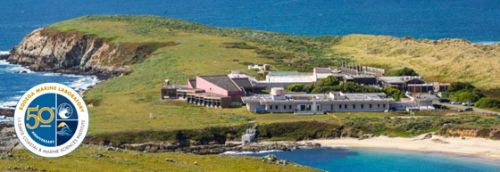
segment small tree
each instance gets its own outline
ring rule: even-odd
[[[304,91],[304,85],[300,84],[291,84],[293,85],[289,85],[287,88],[287,90],[294,92],[300,92]]]
[[[336,86],[340,84],[340,83],[337,78],[336,78],[332,76],[329,76],[325,78],[318,81],[316,84],[317,87],[332,86]]]
[[[418,76],[418,74],[414,69],[406,67],[399,69],[395,71],[394,70],[394,75],[399,76]]]
[[[452,82],[450,85],[449,89],[448,87],[448,92],[457,92],[461,90],[474,90],[475,88],[471,83],[467,82]]]

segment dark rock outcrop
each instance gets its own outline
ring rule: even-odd
[[[0,154],[2,154],[10,152],[14,147],[18,145],[18,140],[15,134],[13,123],[4,122],[0,122]]]
[[[257,152],[267,150],[272,150],[289,151],[293,149],[298,149],[302,147],[319,147],[322,145],[309,143],[305,144],[301,144],[294,142],[272,143],[253,143],[244,145],[231,143],[223,144],[218,144],[190,145],[185,145],[176,143],[164,142],[147,142],[149,143],[128,144],[124,144],[119,147],[124,149],[140,151],[149,152],[182,152],[198,154],[204,155],[207,154],[218,154],[223,153],[228,151],[243,152]]]
[[[46,71],[62,73],[87,74],[96,75],[102,77],[109,77],[119,75],[131,71],[129,65],[140,61],[162,45],[159,43],[146,43],[142,44],[126,43],[114,43],[108,40],[96,37],[97,36],[75,32],[63,32],[45,28],[41,28],[34,31],[25,37],[20,44],[15,47],[7,59],[10,63],[19,64],[25,66],[34,71]]]

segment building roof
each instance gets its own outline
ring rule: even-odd
[[[241,88],[252,88],[253,86],[248,78],[232,78],[232,79],[236,85],[240,87]]]
[[[315,67],[313,70],[317,73],[330,73],[330,74],[332,73],[332,69],[331,68],[319,67]]]
[[[383,77],[379,77],[379,81],[380,80],[384,82],[391,83],[404,83],[410,80],[417,79],[421,80],[422,79],[418,76],[387,76]]]
[[[264,82],[283,83],[310,83],[315,81],[315,77],[312,73],[292,72],[269,72],[266,76],[266,81]]]
[[[241,91],[240,89],[228,76],[224,75],[215,75],[211,76],[199,76],[200,78],[204,78],[203,79],[228,91]]]
[[[250,96],[244,97],[242,98],[243,102],[247,103],[251,102],[268,103],[293,102],[310,102],[314,101],[319,102],[328,102],[351,101],[391,101],[391,98],[387,98],[384,93],[350,93],[332,92],[328,94],[286,94],[282,96],[277,97],[269,94],[261,94]]]
[[[189,79],[188,81],[190,85],[194,88],[196,88],[196,79]]]

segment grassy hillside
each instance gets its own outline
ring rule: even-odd
[[[488,90],[500,89],[500,45],[493,46],[475,45],[464,40],[441,40],[437,41],[409,39],[386,36],[356,35],[343,36],[339,42],[331,47],[334,52],[341,53],[351,57],[357,62],[362,64],[380,66],[389,69],[395,69],[403,67],[409,67],[414,69],[427,80],[435,80],[444,82],[461,81],[471,82],[481,89]]]
[[[196,106],[179,101],[162,101],[159,97],[159,90],[164,79],[169,79],[178,84],[185,84],[186,79],[197,75],[218,74],[225,74],[233,70],[242,70],[255,75],[252,71],[246,71],[246,65],[252,63],[271,63],[274,70],[299,70],[306,71],[315,66],[329,66],[350,60],[339,54],[345,54],[352,57],[360,63],[380,66],[390,69],[406,66],[414,68],[426,78],[444,81],[463,80],[472,81],[482,88],[497,88],[499,82],[496,76],[498,69],[495,65],[498,61],[498,47],[475,46],[463,41],[443,41],[436,43],[427,41],[403,40],[391,37],[354,35],[342,37],[307,37],[249,30],[225,29],[205,26],[184,21],[148,16],[92,16],[78,18],[50,25],[47,30],[55,33],[76,32],[105,39],[116,44],[165,45],[132,66],[133,73],[105,81],[86,93],[85,98],[90,105],[91,117],[90,135],[132,131],[158,131],[184,129],[196,129],[217,126],[229,126],[246,124],[252,120],[262,124],[280,122],[307,121],[338,122],[337,115],[298,116],[291,114],[251,114],[244,107],[231,109],[212,109]],[[392,116],[395,114],[385,114],[382,116]]]
[[[236,169],[239,171],[313,171],[315,170],[294,164],[282,165],[277,165],[265,162],[257,158],[247,157],[240,157],[213,155],[204,155],[206,156],[188,154],[174,153],[144,153],[132,151],[116,151],[101,147],[93,146],[82,146],[74,152],[61,158],[53,159],[41,158],[25,150],[18,150],[12,153],[13,157],[3,158],[0,162],[0,171],[71,171],[80,170],[101,172],[104,171],[233,171]]]
[[[329,65],[341,58],[330,55],[324,55],[336,38],[332,37],[312,38],[254,31],[222,29],[204,26],[186,22],[158,17],[140,16],[99,16],[97,17],[83,17],[58,23],[48,26],[50,32],[79,32],[86,35],[91,35],[106,39],[117,44],[126,44],[131,43],[148,45],[152,43],[170,43],[166,46],[158,49],[145,59],[132,66],[133,72],[124,76],[105,81],[86,93],[85,98],[90,104],[91,119],[90,134],[115,132],[120,131],[137,131],[187,129],[244,124],[254,120],[262,123],[313,120],[324,120],[332,117],[327,115],[310,117],[296,116],[289,114],[275,114],[257,115],[249,113],[243,108],[221,110],[204,108],[177,101],[161,101],[159,91],[164,80],[169,79],[178,84],[185,84],[187,78],[198,75],[225,74],[233,70],[242,70],[252,74],[256,74],[246,70],[246,65],[250,63],[268,63],[273,64],[274,69],[296,69],[310,70],[315,61],[324,65]],[[328,63],[323,63],[324,59],[328,59]],[[306,59],[312,63],[303,63]]]

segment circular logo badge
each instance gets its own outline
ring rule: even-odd
[[[55,83],[44,83],[36,86],[32,88],[23,95],[17,105],[15,111],[14,121],[16,134],[21,143],[30,151],[40,156],[47,157],[58,157],[66,155],[76,149],[83,141],[88,129],[89,123],[89,117],[88,110],[85,103],[79,94],[72,89],[64,85]]]

